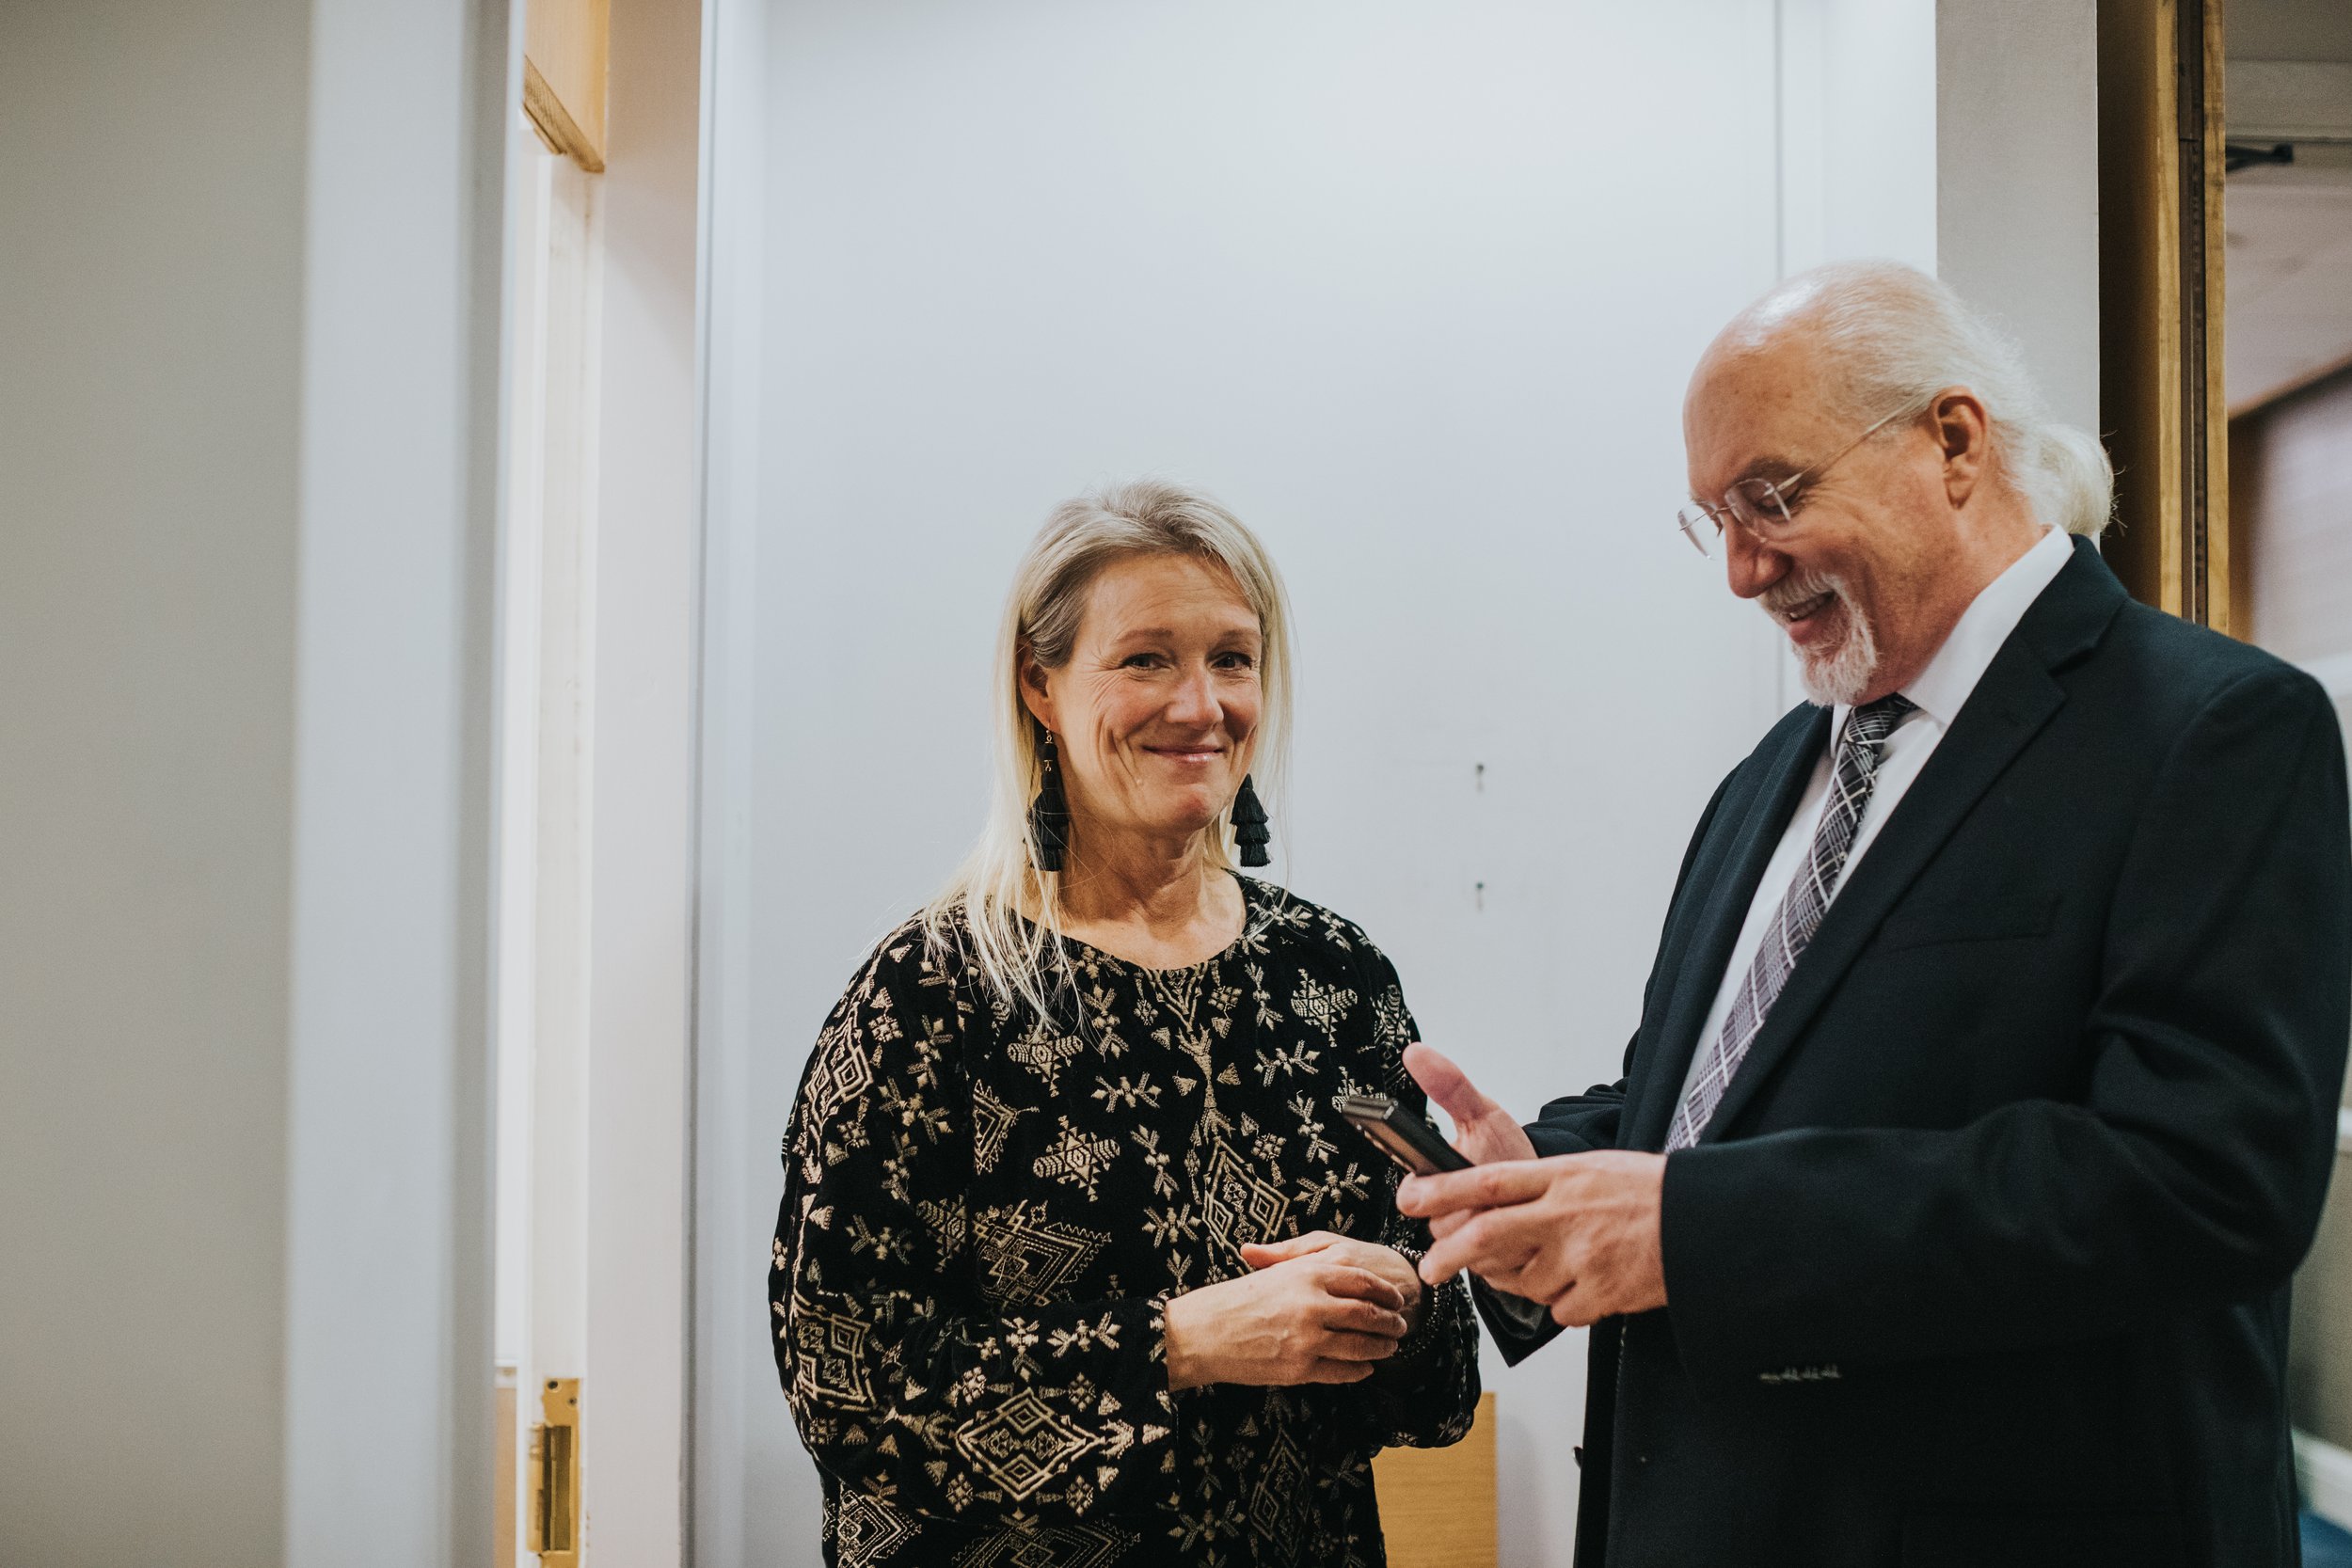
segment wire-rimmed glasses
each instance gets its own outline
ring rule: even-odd
[[[1829,458],[1788,478],[1771,482],[1756,476],[1738,481],[1728,487],[1719,506],[1694,500],[1677,514],[1680,531],[1703,557],[1710,556],[1709,539],[1721,539],[1728,517],[1745,527],[1756,539],[1768,542],[1789,529],[1803,504],[1802,487],[1826,474],[1830,468],[1887,426],[1905,417],[1909,410],[1899,410],[1872,424],[1844,449]]]

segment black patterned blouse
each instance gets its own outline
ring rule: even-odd
[[[1369,1459],[1383,1445],[1447,1445],[1469,1430],[1478,1391],[1474,1322],[1458,1284],[1432,1294],[1422,1323],[1373,1376],[1357,1385],[1168,1390],[1161,1318],[1166,1298],[1247,1271],[1238,1246],[1324,1228],[1414,1252],[1427,1244],[1426,1229],[1394,1212],[1394,1169],[1329,1108],[1335,1093],[1374,1088],[1422,1105],[1400,1059],[1414,1031],[1392,967],[1354,925],[1275,888],[1244,878],[1245,932],[1221,955],[1195,966],[1153,972],[1072,942],[1077,993],[1060,1018],[995,1000],[958,956],[930,952],[913,922],[884,940],[832,1014],[810,1058],[785,1147],[787,1176],[770,1284],[779,1370],[801,1433],[822,1473],[826,1561],[840,1568],[1136,1568],[1161,1563],[1375,1568],[1385,1560]]]

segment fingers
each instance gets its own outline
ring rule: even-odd
[[[1428,1097],[1443,1108],[1458,1128],[1501,1108],[1479,1089],[1454,1063],[1433,1048],[1417,1041],[1407,1045],[1402,1059],[1408,1072]]]
[[[1407,1320],[1400,1313],[1364,1302],[1333,1302],[1317,1317],[1326,1329],[1392,1338],[1401,1338],[1407,1330]]]
[[[1432,1285],[1441,1284],[1466,1269],[1490,1280],[1519,1274],[1528,1267],[1532,1256],[1541,1251],[1550,1226],[1544,1216],[1527,1212],[1523,1208],[1490,1212],[1477,1215],[1428,1250],[1420,1266],[1421,1278]]]
[[[1371,1376],[1377,1369],[1377,1363],[1370,1361],[1325,1359],[1313,1363],[1300,1379],[1300,1383],[1344,1384],[1359,1382]]]
[[[1327,1295],[1361,1301],[1400,1312],[1409,1305],[1402,1291],[1391,1282],[1365,1269],[1345,1265],[1334,1265],[1321,1272],[1315,1282]]]
[[[1245,1243],[1240,1249],[1243,1260],[1255,1270],[1327,1249],[1345,1240],[1328,1231],[1318,1230],[1289,1239],[1264,1243]]]
[[[1467,1170],[1405,1178],[1396,1191],[1396,1204],[1401,1212],[1412,1217],[1433,1217],[1463,1211],[1525,1202],[1545,1193],[1559,1174],[1559,1168],[1550,1161],[1515,1161],[1476,1166]]]

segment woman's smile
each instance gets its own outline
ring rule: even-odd
[[[1139,748],[1145,753],[1176,764],[1188,767],[1205,767],[1216,764],[1225,754],[1226,749],[1221,745],[1145,745]]]

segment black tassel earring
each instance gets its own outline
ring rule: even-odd
[[[1057,745],[1053,733],[1041,723],[1038,727],[1041,778],[1041,786],[1028,814],[1033,865],[1040,871],[1060,873],[1064,868],[1070,832],[1070,816],[1059,768]]]
[[[1252,778],[1246,776],[1232,804],[1231,816],[1241,865],[1248,867],[1263,867],[1271,863],[1266,847],[1270,840],[1269,818],[1254,789]]]

